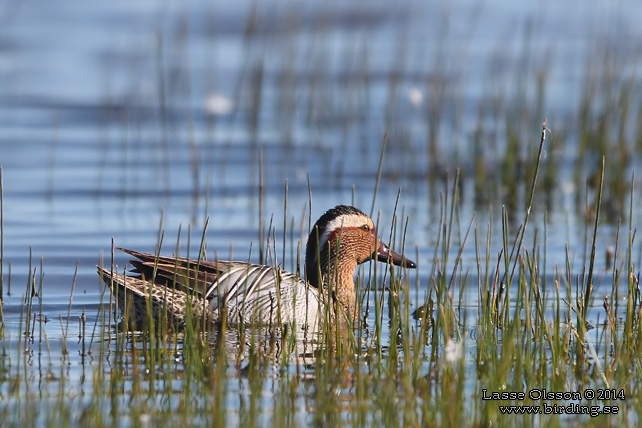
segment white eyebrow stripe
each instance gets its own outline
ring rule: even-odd
[[[333,231],[351,227],[360,227],[367,223],[371,228],[373,226],[369,218],[363,215],[349,214],[344,214],[330,221],[322,233],[319,239],[319,249],[322,250],[327,244],[328,237]]]

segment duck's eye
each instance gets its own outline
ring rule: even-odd
[[[370,231],[370,228],[368,224],[365,224],[361,226],[361,229],[367,232],[368,231]]]

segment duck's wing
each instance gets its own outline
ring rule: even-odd
[[[139,252],[122,248],[117,248],[137,258],[129,261],[135,268],[132,273],[137,273],[143,278],[154,283],[178,290],[200,298],[206,297],[213,285],[221,274],[229,269],[234,262],[197,260],[180,257],[169,257]]]

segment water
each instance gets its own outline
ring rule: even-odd
[[[191,227],[191,253],[195,254],[207,216],[207,254],[228,257],[258,260],[259,222],[268,228],[272,214],[281,255],[286,179],[288,186],[288,247],[284,267],[294,268],[292,246],[308,232],[308,179],[312,189],[312,221],[332,205],[350,203],[370,212],[384,134],[389,133],[374,215],[381,211],[380,234],[387,241],[398,190],[402,188],[399,211],[409,218],[406,251],[418,257],[419,270],[409,273],[413,285],[419,275],[418,307],[423,301],[439,231],[440,193],[445,191],[444,176],[448,171],[451,184],[457,167],[462,169],[461,237],[473,216],[483,238],[489,220],[498,232],[501,209],[508,199],[504,189],[483,202],[476,198],[474,134],[484,110],[484,158],[490,170],[501,168],[498,158],[507,145],[503,131],[511,117],[493,116],[493,102],[532,106],[527,126],[517,125],[523,139],[520,154],[535,153],[542,119],[546,117],[554,139],[563,140],[555,149],[547,144],[544,162],[558,160],[557,184],[547,197],[537,197],[525,243],[531,249],[536,228],[540,244],[547,212],[546,259],[548,274],[563,263],[568,242],[574,275],[580,275],[588,257],[584,207],[585,190],[572,181],[580,131],[573,127],[587,71],[596,70],[605,51],[619,64],[618,78],[639,81],[639,55],[630,55],[641,36],[642,10],[632,1],[598,1],[590,7],[579,1],[560,3],[542,1],[527,5],[497,0],[488,2],[424,3],[392,7],[388,2],[324,2],[318,5],[291,1],[175,4],[159,2],[112,2],[108,4],[33,2],[4,4],[0,10],[0,164],[3,168],[4,204],[4,314],[9,340],[15,340],[29,273],[35,269],[38,283],[43,272],[43,314],[56,324],[47,326],[50,343],[60,343],[59,317],[66,319],[76,263],[79,267],[70,314],[73,334],[78,317],[84,313],[94,322],[104,292],[94,265],[108,264],[112,237],[116,245],[153,253],[160,226],[164,231],[164,254],[173,253],[179,233],[183,253]],[[596,308],[610,291],[610,277],[603,254],[616,243],[617,215],[603,221],[598,232]],[[473,308],[476,294],[475,250],[471,234],[462,255],[471,276],[467,300]],[[512,213],[512,233],[523,219],[526,189],[522,187]],[[536,74],[546,75],[545,96],[537,113]],[[259,213],[259,163],[262,167],[262,217]],[[629,173],[640,163],[637,157],[623,167]],[[493,238],[491,254],[498,254],[501,243]],[[623,211],[623,231],[628,231],[628,211]],[[119,267],[126,263],[126,256],[116,255]],[[627,122],[625,132],[632,133],[634,126]],[[436,149],[428,150],[433,135]],[[634,228],[641,217],[634,212]]]

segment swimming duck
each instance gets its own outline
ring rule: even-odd
[[[366,214],[352,206],[340,205],[322,214],[308,236],[305,258],[306,280],[276,267],[235,261],[212,261],[160,256],[119,248],[137,259],[130,261],[137,276],[120,274],[98,266],[98,271],[123,311],[131,301],[133,316],[137,326],[143,325],[147,315],[147,299],[152,303],[152,312],[156,318],[165,310],[169,319],[182,324],[189,300],[194,315],[215,320],[220,318],[224,307],[228,323],[251,322],[275,325],[294,323],[299,328],[317,330],[323,321],[326,307],[331,303],[348,319],[358,319],[354,275],[357,265],[372,259],[408,268],[417,267],[414,262],[393,251],[378,238],[374,223]]]

